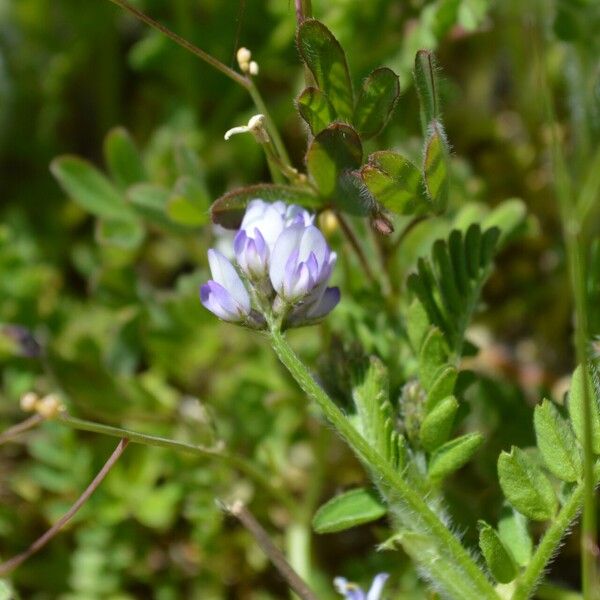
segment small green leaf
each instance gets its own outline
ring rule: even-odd
[[[358,488],[339,495],[330,500],[319,508],[314,517],[312,523],[313,529],[318,533],[331,533],[341,531],[380,519],[386,514],[387,510],[385,506],[374,491],[363,488]]]
[[[580,479],[582,472],[582,464],[580,452],[573,431],[568,423],[559,413],[556,407],[549,400],[544,400],[541,405],[536,406],[534,412],[534,423],[538,447],[548,469],[561,480],[573,482]]]
[[[426,412],[429,412],[435,408],[440,401],[452,395],[458,376],[458,372],[456,368],[450,365],[448,365],[437,371],[429,389],[427,393],[427,397],[425,407]]]
[[[428,475],[431,480],[441,480],[466,464],[471,458],[483,441],[483,436],[479,433],[469,433],[446,443],[433,452],[431,457],[428,470]]]
[[[518,573],[516,562],[510,551],[504,544],[495,529],[483,521],[479,521],[479,545],[491,573],[499,583],[509,583],[514,579]]]
[[[344,51],[337,40],[328,28],[322,23],[315,19],[305,19],[298,29],[297,40],[299,50],[303,61],[311,71],[319,87],[326,95],[336,112],[338,117],[350,122],[353,114],[354,101],[351,80]]]
[[[524,567],[529,563],[532,554],[533,544],[527,528],[527,519],[520,513],[510,506],[506,505],[503,510],[498,525],[498,530],[500,537],[505,545],[511,552],[516,561],[519,566]]]
[[[424,214],[429,209],[429,203],[424,193],[424,183],[420,172],[417,167],[401,155],[391,151],[380,151],[369,156],[369,164],[361,168],[361,176],[369,191],[378,202],[388,210],[399,214],[412,215]]]
[[[449,190],[449,161],[447,143],[443,129],[441,125],[438,121],[432,121],[425,146],[423,172],[426,192],[436,212],[441,213],[445,211],[448,202]]]
[[[147,175],[139,152],[128,131],[122,127],[116,127],[111,130],[104,139],[104,154],[107,167],[109,172],[119,187],[123,189],[140,182],[146,181]]]
[[[508,501],[522,514],[533,520],[542,521],[551,519],[557,511],[558,503],[554,490],[550,482],[529,456],[519,448],[513,447],[510,454],[505,452],[501,453],[498,460],[498,474],[501,487]]]
[[[420,348],[423,340],[429,328],[429,321],[427,317],[427,313],[419,300],[416,297],[411,303],[408,309],[406,320],[407,331],[411,345],[415,354],[418,354]]]
[[[441,367],[445,366],[448,360],[448,349],[442,333],[437,327],[431,327],[429,332],[423,342],[419,355],[419,377],[422,385],[425,390],[430,389]]]
[[[172,221],[178,224],[190,227],[197,227],[205,224],[209,218],[209,207],[210,201],[208,193],[205,187],[195,179],[191,177],[182,177],[177,182],[173,193],[170,197],[167,204],[167,214]]]
[[[584,409],[585,396],[584,389],[584,373],[581,365],[579,365],[573,374],[569,395],[568,405],[571,422],[578,440],[583,444],[584,436],[584,422],[585,424]],[[600,454],[600,408],[598,396],[590,380],[588,387],[591,409],[591,423],[593,450],[595,454]]]
[[[421,445],[429,452],[433,451],[447,441],[453,428],[455,416],[458,409],[458,403],[455,397],[449,396],[437,404],[426,416],[421,425],[420,434]]]
[[[296,204],[306,207],[318,207],[319,199],[303,188],[273,184],[260,184],[236,189],[223,195],[212,204],[210,211],[213,222],[228,229],[238,229],[240,225],[248,203],[253,199],[258,198],[268,202],[281,201],[292,204]]]
[[[415,85],[419,98],[421,109],[421,118],[423,131],[427,131],[430,123],[440,118],[439,109],[439,87],[437,79],[437,67],[433,53],[427,50],[419,50],[416,55],[415,59],[414,74]]]
[[[363,138],[367,139],[376,135],[384,128],[394,108],[400,93],[400,87],[398,77],[390,68],[377,68],[363,82],[362,89],[357,102],[354,114],[354,123]]]
[[[306,160],[308,170],[312,179],[317,185],[320,195],[325,199],[334,202],[340,209],[357,214],[364,214],[366,208],[357,202],[349,202],[345,188],[344,177],[351,171],[359,168],[362,161],[362,146],[359,136],[353,128],[344,124],[334,123],[322,131],[313,139],[307,153]]]
[[[297,108],[301,116],[309,126],[312,133],[316,135],[332,123],[335,119],[335,112],[325,94],[319,89],[312,87],[308,87],[302,92],[297,101]]]
[[[51,171],[62,187],[69,196],[86,210],[97,216],[121,221],[134,219],[134,214],[131,208],[124,202],[124,198],[110,181],[97,169],[90,163],[76,156],[62,156],[53,160],[51,164]]]
[[[145,235],[145,231],[142,225],[137,221],[125,221],[110,219],[100,219],[97,221],[96,234],[96,239],[99,244],[115,247],[126,250],[133,250],[139,247],[143,241]]]
[[[168,190],[162,187],[148,183],[142,183],[130,187],[127,191],[127,199],[134,207],[142,212],[150,211],[154,213],[164,213],[169,194]]]

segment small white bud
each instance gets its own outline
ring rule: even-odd
[[[54,394],[50,394],[41,399],[37,404],[36,407],[37,412],[43,417],[47,419],[51,419],[57,416],[59,412],[63,410],[64,408],[58,397]]]
[[[244,47],[242,47],[237,50],[236,56],[239,67],[242,72],[246,73],[250,69],[249,64],[251,60],[251,51]]]
[[[257,62],[252,60],[249,64],[248,68],[248,72],[251,76],[255,76],[258,75],[259,71],[259,66]]]
[[[34,392],[28,392],[22,396],[20,400],[20,405],[21,409],[25,412],[33,412],[36,408],[39,401],[39,396]]]

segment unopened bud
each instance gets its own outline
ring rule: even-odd
[[[255,61],[251,61],[248,66],[248,72],[251,76],[255,76],[258,75],[259,71],[259,66],[257,62]]]
[[[336,231],[338,227],[338,221],[336,216],[334,212],[330,210],[324,210],[319,216],[319,225],[323,232],[330,235]]]
[[[22,396],[20,400],[20,405],[21,409],[25,412],[33,412],[36,408],[39,401],[39,396],[34,392],[28,392]]]
[[[239,67],[242,72],[246,73],[250,70],[251,52],[247,48],[242,47],[237,50],[236,56]]]
[[[378,213],[371,216],[371,225],[376,232],[382,235],[386,236],[391,235],[394,231],[393,225],[389,219],[382,214]]]
[[[51,394],[41,399],[36,405],[36,409],[38,413],[43,417],[47,419],[51,419],[57,416],[59,412],[64,408],[62,404],[56,395]]]

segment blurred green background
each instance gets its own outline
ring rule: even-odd
[[[4,428],[21,419],[18,400],[25,391],[62,391],[71,412],[83,417],[210,446],[222,440],[230,451],[253,462],[289,490],[307,515],[336,491],[365,479],[360,467],[323,424],[276,360],[262,337],[219,322],[200,305],[196,289],[207,277],[206,250],[215,238],[207,213],[209,203],[234,186],[269,180],[265,159],[250,135],[223,142],[223,133],[256,113],[244,89],[104,0],[0,0],[0,322],[28,327],[44,350],[39,358],[26,357],[20,345],[2,344],[0,420]],[[473,465],[457,474],[448,497],[459,527],[469,527],[466,540],[474,541],[474,515],[496,519],[500,500],[494,471],[499,449],[532,443],[531,406],[545,393],[554,393],[572,366],[571,308],[548,154],[548,141],[536,62],[547,65],[563,138],[575,171],[584,168],[600,132],[599,12],[595,1],[512,2],[481,0],[313,0],[313,13],[335,33],[346,51],[356,86],[376,66],[387,65],[400,75],[403,93],[389,125],[367,148],[396,148],[419,158],[420,122],[410,73],[417,48],[435,49],[442,71],[445,126],[453,149],[453,186],[449,216],[415,230],[402,249],[394,276],[403,281],[419,255],[454,222],[474,220],[507,197],[523,198],[529,212],[526,234],[504,251],[485,293],[486,309],[474,331],[483,344],[478,385],[469,398],[470,419],[488,438]],[[10,577],[17,597],[41,599],[266,599],[287,597],[286,588],[246,532],[224,517],[214,500],[242,497],[292,557],[310,531],[309,522],[291,525],[289,512],[230,464],[132,444],[102,486],[66,530]],[[258,85],[297,167],[301,168],[307,137],[293,106],[304,80],[294,41],[294,3],[286,0],[137,0],[135,5],[233,68],[236,48],[249,47],[260,66]],[[24,549],[68,508],[105,461],[117,441],[49,423],[0,450],[0,555],[5,559]],[[116,126],[126,127],[143,156],[144,180],[120,192],[127,201],[144,203],[152,193],[169,199],[172,210],[162,222],[151,210],[136,243],[124,242],[63,193],[48,169],[53,158],[64,153],[81,155],[104,171],[105,136]],[[330,348],[353,347],[382,356],[392,368],[397,391],[414,368],[395,337],[395,331],[347,251],[335,274],[346,297],[325,325],[293,333],[292,341],[313,368],[342,396],[343,376],[334,381]],[[320,598],[334,598],[329,581],[339,573],[366,583],[376,571],[391,570],[393,598],[429,598],[402,553],[375,553],[374,545],[385,538],[385,523],[331,536],[312,536],[312,552]],[[578,547],[569,540],[551,574],[566,585],[578,585]],[[177,201],[181,176],[195,180],[200,209],[189,214]],[[330,231],[331,242],[343,254],[339,232]],[[596,278],[589,283],[592,298],[600,294]],[[589,227],[598,234],[597,218]]]

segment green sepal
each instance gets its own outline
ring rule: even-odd
[[[336,118],[335,112],[324,92],[314,87],[307,87],[299,96],[296,103],[298,111],[301,116],[308,125],[313,135],[316,135],[331,124]]]
[[[466,464],[481,445],[483,441],[483,436],[477,432],[463,435],[446,443],[434,451],[429,462],[428,475],[430,479],[438,481],[446,477]]]
[[[574,433],[569,424],[559,413],[555,405],[545,399],[541,404],[536,406],[534,412],[534,425],[538,447],[548,470],[561,480],[571,482],[579,480],[582,475],[582,457]]]
[[[312,73],[318,86],[326,95],[339,118],[350,122],[353,115],[354,104],[352,86],[345,54],[340,44],[330,30],[322,23],[315,19],[305,19],[299,27],[297,35],[297,44],[303,61]]]
[[[455,397],[449,396],[437,404],[425,417],[421,425],[420,432],[420,440],[422,445],[427,451],[432,452],[447,441],[453,428],[455,416],[458,409],[458,403]]]
[[[518,573],[517,564],[509,549],[506,547],[495,529],[484,521],[478,521],[479,531],[479,545],[488,567],[494,578],[500,583],[508,583],[514,580]]]
[[[353,122],[363,139],[368,139],[375,136],[383,130],[392,113],[400,94],[400,86],[398,77],[391,69],[384,67],[374,70],[364,81],[355,108]]]
[[[387,508],[381,501],[375,491],[362,488],[357,488],[341,494],[331,499],[319,508],[313,518],[312,523],[313,528],[316,532],[321,534],[341,531],[380,519],[387,513]]]
[[[557,511],[558,503],[554,490],[549,480],[531,458],[522,450],[513,446],[510,453],[502,452],[498,460],[498,474],[501,487],[505,496],[514,508],[527,517],[533,520],[542,521],[551,519]]]

